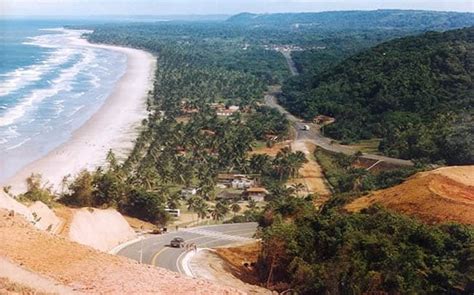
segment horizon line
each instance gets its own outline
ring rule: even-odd
[[[343,9],[312,11],[305,11],[265,12],[256,12],[244,11],[233,13],[219,13],[181,14],[172,13],[156,14],[14,14],[10,15],[3,13],[1,18],[16,17],[33,17],[37,18],[44,17],[79,17],[83,18],[104,17],[187,17],[191,16],[193,17],[232,16],[246,13],[260,15],[283,14],[302,14],[306,13],[310,14],[313,13],[336,12],[354,12],[361,11],[359,12],[376,11],[409,11],[432,12],[462,13],[474,14],[474,11],[447,10],[425,9],[413,9],[391,8],[386,8],[382,9]]]

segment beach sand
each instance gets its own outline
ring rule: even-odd
[[[147,117],[146,104],[148,93],[152,88],[156,59],[152,54],[136,49],[115,46],[91,44],[83,39],[77,39],[77,44],[122,52],[127,55],[127,68],[125,73],[120,79],[112,92],[100,108],[87,122],[74,132],[69,140],[53,150],[42,158],[29,164],[0,186],[11,186],[11,193],[18,194],[24,192],[26,188],[25,179],[33,173],[40,173],[43,179],[55,192],[60,191],[64,177],[69,175],[74,176],[84,169],[92,170],[105,163],[105,159],[109,150],[113,150],[117,155],[123,155],[132,148],[139,131],[141,121]]]

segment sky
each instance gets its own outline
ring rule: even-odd
[[[341,10],[403,9],[417,9],[430,10],[474,12],[474,0],[377,0],[254,0],[0,0],[0,17],[16,15],[29,16],[83,16],[106,15],[161,15],[220,14],[234,14],[242,12],[268,13],[277,12],[291,12]]]

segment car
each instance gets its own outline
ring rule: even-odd
[[[309,131],[310,130],[310,126],[308,125],[303,125],[303,127],[301,129],[305,131]]]
[[[184,247],[185,243],[184,239],[180,237],[176,237],[172,239],[170,243],[170,246],[176,248],[180,248]]]

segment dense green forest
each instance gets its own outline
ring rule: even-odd
[[[307,27],[312,28],[316,27],[320,28],[361,30],[365,29],[380,28],[386,29],[391,28],[414,29],[419,30],[430,29],[443,30],[455,27],[461,27],[473,22],[471,13],[442,12],[407,10],[377,10],[373,11],[334,11],[314,13],[285,13],[263,14],[242,13],[229,18],[227,22],[242,24],[252,26],[258,25],[268,27],[282,27],[289,26],[297,28]]]
[[[435,161],[443,160],[450,164],[474,163],[474,155],[471,148],[473,143],[473,123],[472,119],[474,58],[474,27],[441,33],[431,32],[418,36],[393,40],[351,57],[319,74],[312,76],[305,75],[294,78],[284,85],[282,102],[293,112],[309,119],[318,114],[324,114],[336,117],[336,122],[325,128],[325,133],[329,136],[349,142],[355,140],[376,137],[384,138],[379,149],[390,156]]]
[[[254,46],[249,46],[245,31],[241,28],[226,24],[222,22],[159,22],[155,23],[143,23],[119,25],[115,24],[96,27],[85,27],[94,29],[94,33],[88,39],[93,42],[116,44],[141,48],[157,53],[167,50],[182,53],[180,58],[194,67],[215,68],[232,71],[238,71],[250,74],[269,84],[280,83],[290,75],[284,58],[277,52]]]
[[[279,291],[294,289],[300,294],[362,294],[366,292],[388,292],[388,294],[471,294],[474,290],[474,279],[473,253],[474,231],[470,227],[452,224],[446,224],[435,226],[425,225],[415,220],[374,207],[369,208],[359,213],[349,214],[342,212],[339,205],[327,204],[321,213],[309,203],[295,197],[289,196],[270,203],[262,215],[260,223],[263,228],[261,236],[263,249],[257,266],[261,281]]]

